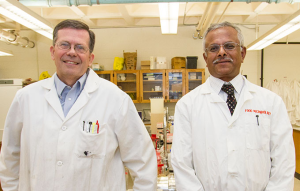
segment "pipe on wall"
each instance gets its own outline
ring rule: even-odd
[[[149,3],[170,2],[187,2],[186,0],[65,0],[67,1],[57,0],[19,0],[19,2],[26,6],[44,6],[48,7],[57,6],[70,6],[75,5],[73,6],[86,5],[92,5],[97,4],[95,5],[106,4],[119,4],[140,3]],[[248,3],[255,2],[279,3],[286,2],[292,4],[296,2],[300,2],[300,0],[234,0],[234,2],[244,2]],[[189,0],[188,2],[216,2],[215,0]],[[228,0],[218,0],[217,2],[228,2]]]
[[[195,40],[197,37],[202,38],[199,36],[201,29],[202,29],[205,22],[207,18],[208,14],[210,11],[212,4],[212,2],[208,2],[210,3],[207,3],[205,10],[199,21],[199,22],[196,28],[196,32],[194,34]]]
[[[10,31],[0,30],[0,40],[6,42],[11,43],[9,44],[19,45],[26,48],[33,48],[35,47],[35,43],[32,41],[31,41],[26,37],[22,37],[17,34],[13,31]]]
[[[212,5],[212,6],[207,16],[207,20],[206,21],[202,27],[202,29],[201,29],[199,34],[200,38],[203,38],[203,36],[205,32],[209,27],[213,21],[218,10],[220,5],[220,2],[214,2]]]

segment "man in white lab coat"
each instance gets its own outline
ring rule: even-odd
[[[50,47],[51,56],[56,65],[57,71],[52,77],[30,85],[17,92],[6,119],[0,161],[0,177],[3,191],[126,191],[124,165],[128,167],[134,179],[133,191],[156,191],[156,157],[154,147],[130,97],[111,82],[101,78],[92,70],[88,68],[92,64],[94,57],[93,50],[96,37],[86,24],[73,20],[65,20],[58,24],[54,30],[53,46]]]
[[[204,36],[203,42],[205,51],[203,55],[211,75],[207,81],[180,99],[175,108],[175,123],[172,151],[172,163],[175,175],[177,191],[292,191],[295,168],[295,153],[292,134],[292,129],[285,106],[281,98],[276,94],[249,82],[239,73],[241,64],[245,58],[246,50],[240,29],[228,22],[224,22],[210,27]]]

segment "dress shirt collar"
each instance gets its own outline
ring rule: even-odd
[[[235,90],[238,94],[241,94],[242,89],[244,84],[244,80],[241,74],[238,74],[236,77],[229,82],[226,82],[222,80],[211,75],[209,78],[210,78],[210,85],[214,92],[218,94],[219,94],[224,83],[226,83],[224,84],[230,83],[234,86]]]
[[[54,82],[56,87],[57,93],[60,97],[65,87],[70,87],[71,90],[71,87],[67,85],[59,79],[56,73],[54,75]],[[72,86],[75,87],[76,87],[79,82],[80,87],[79,92],[81,92],[84,87],[89,71],[89,68],[86,73]]]

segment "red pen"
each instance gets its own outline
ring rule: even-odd
[[[99,134],[99,126],[98,119],[96,123],[97,127],[97,134]]]

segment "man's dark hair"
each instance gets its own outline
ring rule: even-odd
[[[89,29],[89,26],[84,23],[80,21],[68,19],[69,20],[65,20],[57,24],[53,31],[53,45],[54,47],[57,40],[57,34],[59,30],[67,28],[78,29],[86,30],[89,34],[90,39],[89,44],[89,49],[90,53],[92,53],[94,48],[95,42],[95,36],[94,32]]]

